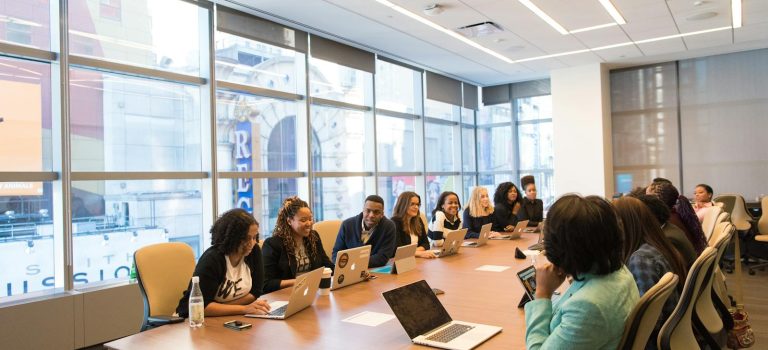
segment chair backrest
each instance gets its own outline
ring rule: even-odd
[[[722,208],[718,206],[713,206],[708,208],[704,216],[702,223],[702,229],[704,233],[707,240],[709,240],[713,233],[716,225],[718,216],[723,212]]]
[[[693,330],[692,313],[701,292],[701,287],[711,275],[711,269],[715,260],[716,250],[711,247],[707,247],[694,262],[688,273],[679,302],[672,313],[659,332],[658,344],[658,348],[663,350],[694,349],[699,349]]]
[[[624,333],[618,349],[625,350],[641,350],[645,348],[662,311],[664,304],[675,289],[679,280],[678,276],[668,271],[657,283],[645,293],[632,310],[625,323]]]
[[[183,294],[188,288],[195,266],[195,256],[191,247],[185,243],[177,242],[155,244],[143,247],[134,252],[134,261],[136,265],[136,273],[144,303],[145,318],[162,315],[169,316],[173,314]]]
[[[717,278],[722,278],[718,263],[730,242],[736,229],[731,223],[725,223],[722,227],[721,231],[717,233],[717,239],[712,247],[716,250],[714,264],[710,270],[711,276],[702,283],[700,295],[696,303],[695,311],[701,322],[710,334],[714,335],[723,332],[724,325],[712,298],[713,292],[713,284],[718,283]]]
[[[761,201],[761,206],[762,214],[759,220],[757,225],[759,234],[768,235],[768,196],[764,196]]]
[[[332,256],[333,249],[339,230],[341,226],[342,222],[341,220],[327,220],[314,223],[313,228],[319,234],[324,250],[329,258]]]
[[[719,215],[716,220],[716,226],[721,223],[724,222],[730,222],[730,215],[728,212],[722,211]]]
[[[748,230],[751,226],[750,221],[752,216],[747,212],[744,198],[740,195],[736,194],[724,194],[715,198],[714,202],[720,202],[724,203],[724,210],[730,214],[731,220],[737,230],[742,231]]]

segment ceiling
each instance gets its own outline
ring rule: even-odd
[[[449,30],[481,22],[494,22],[502,28],[502,32],[472,39],[477,43],[516,62],[506,62],[402,14],[374,0],[224,0],[225,5],[232,3],[247,6],[249,12],[323,36],[483,86],[548,77],[551,70],[594,63],[606,63],[613,67],[623,67],[768,47],[768,0],[743,0],[743,27],[731,29],[731,0],[611,0],[627,23],[577,33],[561,34],[517,0],[388,0]],[[530,0],[538,7],[569,31],[607,24],[616,23],[597,0]],[[424,15],[423,8],[436,2],[445,10],[437,16]],[[719,30],[691,35],[687,34],[713,29]]]

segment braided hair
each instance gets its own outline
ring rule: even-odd
[[[211,235],[211,241],[212,245],[217,245],[222,252],[227,255],[237,252],[240,247],[248,238],[248,234],[249,230],[252,225],[259,225],[258,221],[248,212],[240,208],[236,208],[228,211],[221,215],[212,226],[210,230]],[[257,243],[259,238],[257,234]]]
[[[282,206],[279,210],[277,220],[272,235],[278,238],[282,241],[283,247],[288,255],[295,258],[296,254],[296,243],[293,236],[294,232],[292,228],[287,221],[297,215],[300,209],[305,208],[309,208],[308,204],[297,196],[293,196],[285,199]],[[320,237],[313,231],[303,241],[306,250],[309,254],[310,258],[314,259],[319,255],[316,247]]]

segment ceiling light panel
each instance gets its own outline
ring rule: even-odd
[[[733,28],[741,28],[743,23],[743,7],[742,0],[731,0],[731,8],[732,24]]]
[[[615,23],[621,24],[625,24],[627,23],[625,19],[618,9],[614,5],[610,0],[598,0],[599,2],[613,19]]]
[[[560,34],[564,35],[568,34],[568,30],[543,10],[535,4],[530,0],[517,0],[522,4],[542,20],[549,25]]]

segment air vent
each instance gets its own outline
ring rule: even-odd
[[[467,37],[471,38],[487,36],[502,32],[504,31],[500,26],[492,22],[483,22],[460,27],[456,31]]]

